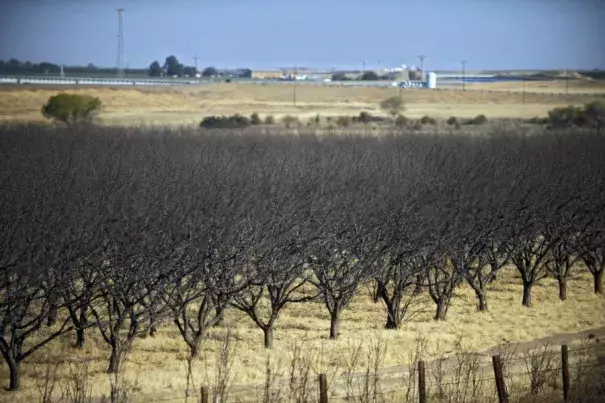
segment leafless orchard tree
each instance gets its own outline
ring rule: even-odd
[[[524,288],[522,304],[530,307],[532,286],[548,275],[558,279],[562,300],[579,261],[594,275],[594,291],[603,293],[602,280],[605,267],[605,169],[602,161],[605,145],[603,134],[570,132],[531,136],[471,136],[389,135],[378,138],[346,136],[277,136],[245,133],[177,133],[163,130],[86,127],[48,128],[30,126],[0,128],[0,352],[10,368],[10,390],[19,389],[19,365],[43,346],[74,328],[78,347],[84,346],[86,329],[97,328],[111,353],[107,372],[119,372],[120,362],[139,335],[155,332],[163,322],[174,322],[189,349],[189,370],[211,328],[219,323],[228,309],[241,309],[264,332],[266,348],[273,346],[274,328],[284,307],[318,298],[330,313],[330,339],[338,337],[341,315],[366,282],[376,281],[375,297],[386,305],[386,328],[397,328],[414,312],[417,292],[427,290],[436,307],[435,319],[444,321],[456,288],[465,281],[475,291],[479,311],[488,308],[487,291],[503,265],[514,264]]]

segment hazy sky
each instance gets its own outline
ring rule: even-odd
[[[199,55],[198,66],[266,68],[300,65],[325,68],[360,68],[366,59],[368,68],[418,63],[417,54],[426,54],[425,69],[460,69],[460,59],[467,59],[467,69],[556,69],[605,68],[605,0],[254,0],[0,0],[0,59],[16,58],[20,60],[46,61],[69,65],[115,66],[117,57],[117,7],[125,8],[124,23],[125,63],[132,67],[146,67],[155,59],[162,63],[167,55],[174,54],[185,64],[193,65],[193,54]]]

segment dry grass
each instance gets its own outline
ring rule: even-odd
[[[361,87],[331,87],[319,85],[297,85],[296,90],[296,106],[293,105],[294,85],[276,85],[243,84],[232,83],[166,88],[59,88],[42,88],[0,87],[0,120],[43,121],[40,109],[51,95],[64,91],[93,95],[99,97],[103,103],[102,122],[106,124],[128,125],[133,124],[197,124],[204,116],[240,113],[246,115],[257,112],[263,117],[270,114],[279,117],[287,114],[296,115],[303,119],[314,116],[318,113],[324,115],[355,115],[364,110],[379,114],[378,103],[387,97],[398,94],[399,90],[395,88]],[[521,94],[504,91],[484,91],[479,89],[491,89],[488,84],[475,84],[477,91],[465,91],[450,89],[436,90],[410,89],[401,91],[406,101],[406,116],[417,118],[427,114],[431,116],[446,118],[450,116],[469,117],[484,114],[489,118],[527,118],[535,116],[544,116],[549,109],[573,103],[581,103],[594,99],[597,95],[581,95],[574,92],[588,93],[586,89],[574,91],[567,95],[540,93],[526,94],[524,105]]]
[[[341,339],[335,342],[328,341],[329,317],[324,307],[319,303],[295,304],[286,308],[278,322],[275,335],[275,348],[270,354],[273,373],[286,377],[289,359],[297,344],[316,357],[313,363],[313,371],[333,374],[343,369],[343,360],[351,350],[351,346],[360,343],[366,348],[378,340],[387,344],[388,350],[381,363],[382,367],[407,365],[414,352],[419,334],[427,341],[421,358],[429,359],[445,355],[460,339],[464,349],[470,351],[482,351],[507,342],[527,341],[553,334],[572,332],[605,326],[605,297],[593,295],[591,277],[584,275],[570,281],[568,301],[559,302],[556,283],[548,278],[534,288],[535,308],[527,309],[521,306],[521,287],[513,269],[507,269],[488,292],[490,312],[478,313],[475,309],[474,293],[465,285],[458,290],[446,322],[438,323],[432,320],[434,306],[426,298],[426,309],[396,331],[383,329],[386,315],[381,303],[375,305],[363,291],[343,314]],[[138,389],[143,396],[158,398],[171,398],[183,401],[186,384],[186,348],[174,326],[168,324],[161,328],[156,336],[137,340],[125,368],[125,378],[131,385],[138,384]],[[266,374],[267,353],[263,348],[263,333],[246,317],[232,309],[226,316],[224,325],[213,330],[209,340],[203,343],[202,358],[193,365],[194,381],[197,388],[203,384],[212,384],[214,361],[227,329],[234,329],[237,339],[233,369],[234,384],[262,384]],[[63,349],[69,349],[68,359],[91,358],[91,370],[94,374],[93,395],[107,395],[110,388],[109,379],[104,373],[109,353],[92,329],[85,350],[76,354],[68,345],[72,340],[60,340],[47,349],[51,355]],[[24,365],[23,390],[10,396],[13,402],[33,401],[37,395],[31,363]],[[4,364],[0,369],[0,381],[7,384],[7,369]],[[368,363],[363,354],[355,366],[363,370]],[[61,368],[58,373],[64,378],[67,369]]]
[[[569,81],[566,88],[565,80],[542,81],[512,82],[472,83],[466,85],[467,89],[472,90],[495,91],[522,92],[524,87],[526,92],[531,92],[549,94],[560,94],[566,92],[570,94],[585,94],[590,93],[601,94],[605,94],[605,82],[601,81],[585,79],[573,80]]]

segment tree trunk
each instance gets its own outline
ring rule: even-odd
[[[85,329],[83,328],[77,328],[76,331],[76,347],[78,348],[82,348],[84,347],[85,337]]]
[[[117,373],[119,369],[120,357],[120,351],[119,347],[116,343],[112,343],[112,347],[110,359],[109,364],[107,371],[108,374],[112,374]]]
[[[477,307],[479,312],[484,312],[488,310],[488,307],[486,295],[484,291],[480,290],[475,290],[476,295],[478,300],[478,305]]]
[[[398,329],[400,326],[399,313],[399,304],[397,301],[398,296],[396,294],[393,299],[389,302],[391,303],[386,303],[387,311],[387,319],[385,327],[387,329]]]
[[[331,314],[330,333],[330,340],[335,340],[338,338],[340,325],[340,313],[339,309],[335,309]]]
[[[224,321],[223,315],[223,311],[218,307],[215,307],[215,316],[219,318],[218,319],[214,324],[213,326],[216,327],[222,326]]]
[[[269,325],[264,328],[263,327],[264,337],[264,345],[266,349],[272,349],[273,347],[273,343],[274,339],[273,334],[273,325]]]
[[[559,298],[561,301],[565,301],[567,296],[567,279],[563,277],[561,277],[556,280],[558,280],[559,290]]]
[[[421,275],[417,275],[416,278],[416,282],[413,294],[415,296],[419,295],[422,291],[422,284],[423,278]]]
[[[375,282],[375,284],[373,284],[372,289],[373,290],[372,297],[373,303],[378,303],[381,297],[380,292],[381,292],[381,288],[378,282]]]
[[[155,324],[151,324],[150,327],[149,331],[149,335],[150,337],[154,337],[155,336],[157,332],[157,328],[156,328]]]
[[[47,318],[47,326],[50,327],[54,325],[56,323],[58,314],[58,308],[56,304],[52,303],[49,308],[49,310]]]
[[[387,329],[398,329],[399,327],[398,318],[396,313],[392,312],[390,307],[387,307],[388,311],[387,320],[385,327]]]
[[[438,321],[445,321],[446,317],[447,311],[448,306],[445,299],[443,298],[439,298],[437,302],[436,301],[437,307],[436,314],[434,319]]]
[[[533,283],[524,281],[523,284],[523,294],[522,305],[526,307],[531,307],[532,305],[532,296],[531,294]]]
[[[20,363],[13,359],[8,359],[7,362],[9,369],[10,385],[9,383],[8,391],[15,391],[20,389]]]
[[[602,294],[604,293],[603,288],[603,276],[604,270],[601,270],[594,273],[593,272],[594,286],[594,292],[598,294]]]

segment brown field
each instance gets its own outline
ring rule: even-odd
[[[179,125],[197,124],[204,116],[259,113],[261,117],[272,114],[277,118],[288,114],[297,116],[303,120],[319,114],[324,116],[355,115],[364,110],[376,114],[381,114],[378,104],[383,99],[401,93],[406,101],[406,116],[412,118],[428,115],[437,118],[457,117],[466,118],[484,114],[489,118],[527,118],[546,115],[547,111],[555,107],[601,99],[605,93],[605,85],[598,82],[570,82],[567,95],[558,81],[527,84],[525,98],[520,91],[518,83],[482,84],[468,84],[468,91],[444,88],[440,90],[383,88],[371,87],[332,87],[320,85],[271,85],[230,83],[169,88],[164,87],[148,88],[47,88],[0,87],[0,121],[44,121],[39,109],[51,95],[64,91],[94,95],[102,100],[104,106],[100,121],[105,124],[156,124]],[[296,106],[292,101],[296,89]]]
[[[341,340],[328,341],[329,315],[320,302],[294,304],[287,307],[277,322],[274,350],[269,354],[264,350],[262,332],[243,314],[229,309],[223,325],[214,329],[203,345],[201,357],[194,365],[193,376],[196,387],[213,384],[215,363],[222,336],[231,328],[237,339],[233,352],[232,378],[235,385],[263,385],[268,358],[274,373],[280,378],[287,377],[289,362],[296,345],[302,346],[307,356],[314,356],[313,369],[333,377],[343,369],[355,346],[361,343],[365,352],[356,366],[363,370],[368,350],[379,341],[387,345],[387,350],[380,368],[408,365],[417,346],[417,337],[423,337],[427,343],[421,354],[421,359],[430,359],[444,355],[460,340],[465,351],[483,352],[490,348],[510,342],[531,341],[545,336],[563,333],[571,333],[605,326],[605,296],[593,294],[592,277],[582,274],[569,281],[568,301],[559,301],[556,281],[547,278],[534,287],[534,308],[521,307],[522,289],[514,268],[506,268],[499,276],[498,281],[491,285],[488,292],[489,312],[477,313],[475,306],[475,296],[470,288],[463,286],[458,289],[445,322],[432,321],[434,306],[427,295],[423,295],[420,312],[411,318],[398,330],[384,330],[386,313],[381,303],[374,304],[363,289],[342,316]],[[184,401],[184,391],[186,387],[186,347],[175,327],[169,323],[160,328],[156,336],[137,339],[124,367],[125,378],[132,384],[137,384],[138,396],[134,401]],[[4,391],[0,392],[0,401],[24,402],[37,400],[36,380],[32,376],[36,362],[42,362],[45,355],[52,360],[65,350],[69,359],[85,358],[91,361],[93,396],[109,395],[109,378],[104,372],[110,352],[91,328],[84,351],[76,354],[70,346],[71,336],[53,343],[45,351],[33,357],[23,367],[22,391],[8,395]],[[7,368],[4,364],[0,368],[0,383],[7,384]],[[67,370],[64,365],[59,371],[63,380],[66,376]],[[43,367],[38,363],[37,371],[42,373]]]

